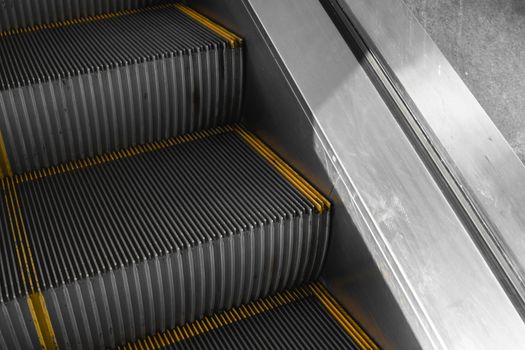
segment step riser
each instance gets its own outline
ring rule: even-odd
[[[238,121],[242,98],[241,92],[242,50],[224,48],[169,58],[106,71],[95,74],[84,75],[0,92],[0,111],[6,118],[0,118],[0,125],[12,169],[15,174],[59,164],[72,160],[85,158],[194,131]]]
[[[3,0],[0,3],[0,31],[4,31],[14,29],[49,23],[114,12],[126,9],[134,9],[146,6],[160,3],[166,1],[156,0],[122,0],[118,1],[98,0]]]

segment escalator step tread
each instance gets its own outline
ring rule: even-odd
[[[141,339],[117,349],[274,349],[378,349],[378,347],[349,315],[332,299],[328,302],[327,292],[318,282],[294,290],[282,292],[233,309],[206,317],[200,320]],[[346,314],[341,317],[341,312]]]
[[[242,39],[181,4],[173,3],[36,27],[14,33],[3,33],[0,37],[0,115],[0,128],[8,164],[1,167],[17,174],[163,139],[238,121],[242,102]]]
[[[31,180],[30,174],[18,177],[17,191],[26,220],[26,229],[29,237],[34,244],[35,255],[41,269],[42,288],[54,287],[96,274],[178,251],[237,234],[250,229],[308,214],[314,211],[313,205],[291,184],[283,178],[236,133],[226,132],[192,142],[186,142],[157,150],[119,159],[84,169]]]

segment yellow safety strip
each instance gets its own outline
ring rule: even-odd
[[[37,293],[33,293],[28,297],[27,301],[39,339],[42,348],[46,350],[58,349],[58,344],[56,340],[56,336],[53,328],[43,293],[39,292]]]
[[[226,40],[227,40],[231,48],[236,48],[242,46],[243,39],[237,36],[199,13],[187,6],[182,4],[175,4],[174,6],[178,8],[179,10],[208,28],[213,31]]]
[[[202,334],[264,313],[279,307],[313,296],[317,298],[328,312],[332,315],[347,333],[361,349],[367,349],[376,350],[380,349],[339,304],[335,300],[320,283],[315,283],[290,291],[286,291],[234,308],[230,310],[204,317],[204,319],[195,321],[191,323],[158,333],[117,348],[118,350],[131,349],[162,349],[188,339]]]
[[[50,317],[44,297],[41,291],[35,264],[22,213],[13,177],[1,179],[1,184],[5,194],[4,199],[7,207],[9,226],[13,239],[23,282],[28,289],[29,295],[26,299],[27,304],[34,323],[36,332],[42,349],[49,350],[58,348],[55,333],[52,326]]]
[[[12,176],[12,170],[8,156],[3,136],[1,132],[0,133],[0,178],[3,178],[8,176]]]
[[[231,48],[236,48],[242,46],[243,40],[239,37],[214,22],[188,7],[181,4],[164,4],[162,5],[152,6],[144,8],[122,10],[117,12],[97,15],[84,17],[76,19],[67,20],[45,24],[41,24],[28,27],[12,29],[0,32],[0,38],[21,34],[51,29],[56,29],[73,25],[85,24],[92,22],[106,20],[114,18],[167,8],[175,8],[186,15],[214,32],[218,35],[226,40]]]
[[[337,321],[362,349],[380,350],[379,348],[352,318],[336,300],[335,300],[321,283],[314,283],[308,287],[313,295],[315,295],[325,308]]]
[[[236,132],[262,156],[271,164],[291,183],[315,206],[318,212],[323,212],[331,207],[331,203],[326,198],[304,179],[294,170],[274,153],[271,149],[249,132],[239,127],[235,127]]]

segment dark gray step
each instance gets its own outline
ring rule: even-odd
[[[63,0],[2,0],[0,3],[0,31],[5,31],[48,23],[81,18],[82,17],[91,16],[115,12],[127,9],[134,9],[167,1],[161,0]]]
[[[231,36],[216,27],[204,25],[187,14],[178,3],[114,14],[104,19],[85,19],[75,24],[0,37],[0,126],[12,172],[16,174],[137,145],[237,121],[242,101],[243,62],[241,40],[231,41]]]
[[[59,345],[64,348],[107,348],[190,321],[314,279],[320,274],[328,239],[329,210],[325,200],[296,175],[282,169],[241,130],[222,128],[99,157],[91,161],[81,161],[16,177],[16,192],[36,269],[36,277],[43,292]]]

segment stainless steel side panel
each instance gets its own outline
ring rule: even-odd
[[[372,48],[384,61],[389,68],[393,79],[399,84],[416,118],[444,163],[461,187],[486,229],[482,236],[490,250],[490,254],[496,259],[505,277],[513,286],[512,293],[517,293],[521,309],[525,303],[525,209],[525,168],[502,135],[435,44],[401,0],[339,0],[343,7],[358,26],[362,28]]]
[[[389,110],[339,33],[317,0],[246,0],[244,4],[269,40],[282,63],[282,69],[295,89],[315,132],[311,137],[320,158],[329,153],[327,168],[333,166],[335,172],[329,171],[338,196],[351,217],[405,315],[421,346],[425,348],[470,349],[520,348],[525,342],[525,326],[499,283]],[[352,252],[350,245],[329,256],[327,265],[338,268],[337,273],[327,273],[327,284],[337,284],[339,279],[345,279],[344,263]],[[338,297],[344,299],[344,290],[337,289]],[[340,228],[333,234],[344,235],[344,228]],[[288,130],[292,143],[295,136],[293,130]]]

